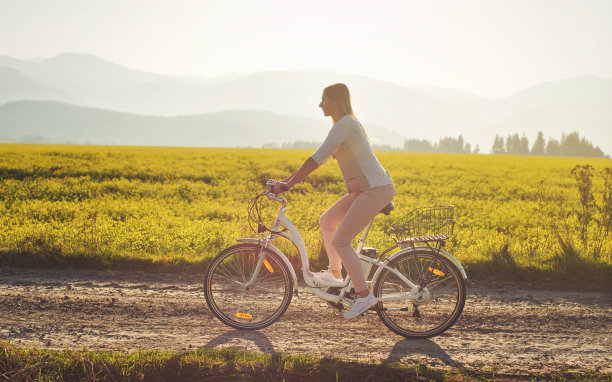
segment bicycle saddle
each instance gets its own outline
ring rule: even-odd
[[[395,203],[391,202],[383,208],[379,213],[382,213],[386,215],[389,215],[390,213],[394,208],[394,204]]]

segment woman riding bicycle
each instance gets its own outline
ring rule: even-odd
[[[348,319],[355,318],[377,303],[376,297],[369,292],[361,266],[361,261],[351,245],[353,239],[393,198],[395,191],[392,180],[376,158],[363,127],[353,114],[349,91],[346,85],[339,83],[324,88],[320,106],[325,116],[331,116],[334,124],[324,142],[310,158],[294,173],[274,186],[273,193],[279,194],[294,186],[333,156],[339,164],[348,192],[326,211],[319,219],[324,243],[329,260],[329,269],[313,274],[320,284],[332,287],[344,286],[341,272],[343,263],[353,283],[356,293],[359,297],[344,317]]]

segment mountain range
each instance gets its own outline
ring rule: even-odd
[[[330,126],[326,121],[302,117],[280,115],[264,111],[233,110],[195,115],[168,117],[139,115],[80,106],[52,101],[15,101],[0,106],[0,132],[6,137],[22,137],[22,141],[29,142],[84,143],[136,145],[216,147],[260,147],[265,144],[280,142],[291,142],[298,136],[307,141],[317,141],[324,137]]]
[[[539,130],[547,137],[560,138],[561,134],[577,131],[608,153],[612,153],[612,80],[588,75],[542,83],[508,97],[491,100],[463,89],[407,87],[367,77],[322,70],[294,70],[236,74],[214,78],[165,76],[131,69],[91,55],[66,53],[47,59],[23,60],[0,55],[0,105],[0,139],[7,141],[31,140],[134,144],[209,146],[259,146],[263,143],[280,143],[299,140],[322,141],[332,122],[322,117],[318,105],[323,87],[336,82],[344,82],[350,87],[355,114],[363,123],[374,143],[401,147],[405,138],[437,140],[441,137],[461,135],[474,146],[478,144],[482,152],[488,152],[496,134],[523,133],[533,141]],[[174,131],[170,136],[163,135],[165,130]]]

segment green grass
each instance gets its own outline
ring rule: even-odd
[[[246,220],[246,206],[268,178],[281,179],[299,167],[311,150],[217,149],[34,145],[0,145],[0,265],[43,267],[123,268],[200,273],[216,253],[239,237],[253,237]],[[382,249],[394,244],[384,229],[415,207],[439,204],[456,205],[456,231],[446,246],[465,267],[470,278],[484,279],[563,281],[612,285],[612,237],[596,223],[602,218],[595,213],[587,229],[589,241],[583,242],[579,227],[580,197],[571,170],[577,163],[594,165],[593,194],[598,205],[603,205],[604,183],[600,171],[612,167],[611,159],[388,152],[379,152],[378,158],[392,176],[396,185],[395,210],[391,215],[376,217],[368,245]],[[302,232],[314,268],[327,266],[317,218],[346,191],[337,164],[329,162],[288,193],[288,215]],[[293,263],[299,265],[299,259],[292,245],[278,240],[277,245],[288,253]],[[265,208],[265,217],[272,218],[278,206],[269,201]]]
[[[469,369],[457,368],[446,370],[431,368],[423,364],[410,366],[395,364],[383,364],[372,362],[346,362],[339,359],[289,355],[278,353],[271,354],[232,349],[203,349],[191,351],[141,351],[129,353],[119,352],[55,350],[17,347],[0,339],[0,379],[23,381],[174,381],[230,380],[235,381],[383,381],[428,381],[432,380],[465,381],[506,380],[611,381],[612,375],[593,372],[574,373],[562,371],[551,373],[531,373],[520,375],[510,375],[496,372],[494,368]]]

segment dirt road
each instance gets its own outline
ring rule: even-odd
[[[520,289],[506,285],[470,285],[464,313],[455,326],[444,334],[429,340],[407,340],[392,333],[383,326],[375,313],[348,322],[301,286],[299,299],[294,296],[291,306],[281,320],[264,330],[252,332],[234,330],[221,324],[206,307],[199,278],[194,277],[73,270],[35,270],[0,268],[0,338],[9,339],[13,344],[55,348],[123,350],[144,349],[190,349],[208,347],[230,346],[256,350],[330,356],[350,360],[398,361],[404,363],[424,362],[435,367],[460,366],[494,366],[501,372],[549,371],[589,369],[612,373],[612,297],[609,291],[572,292]]]

